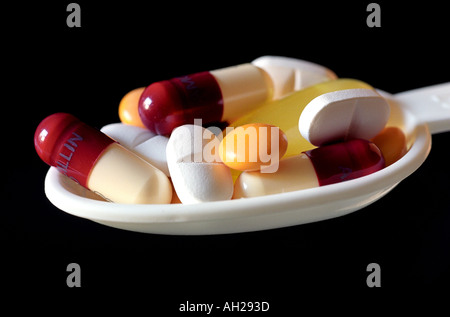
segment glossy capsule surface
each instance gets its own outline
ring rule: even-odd
[[[388,166],[394,163],[406,154],[407,150],[406,143],[406,138],[404,133],[400,128],[391,126],[385,128],[376,136],[372,140],[373,143],[376,144],[381,151],[384,157],[387,166]]]
[[[297,155],[302,152],[315,148],[315,146],[306,140],[300,133],[298,125],[300,116],[303,110],[312,100],[320,95],[331,92],[340,90],[364,88],[372,89],[371,86],[361,81],[352,79],[336,79],[311,86],[293,93],[288,96],[278,100],[267,102],[262,105],[250,113],[243,116],[230,124],[230,126],[235,127],[256,122],[260,122],[273,125],[279,127],[286,134],[288,141],[288,147],[285,156],[287,157]]]
[[[56,113],[45,118],[36,129],[34,140],[36,150],[41,159],[51,166],[56,167],[58,171],[74,181],[100,195],[107,200],[117,203],[148,204],[159,203],[170,203],[172,196],[172,188],[167,176],[157,169],[98,130],[82,122],[72,115],[65,113]]]
[[[230,121],[234,120],[253,109],[272,97],[273,91],[273,84],[271,79],[265,71],[251,64],[244,64],[217,70],[201,72],[154,83],[145,88],[139,100],[138,111],[143,124],[152,132],[163,135],[169,135],[174,128],[186,124],[193,124],[195,119],[202,119],[202,124],[206,125],[211,122]]]
[[[119,107],[119,117],[122,123],[139,127],[144,128],[145,127],[140,118],[138,111],[138,105],[140,97],[145,88],[146,87],[137,88],[132,90],[125,95],[120,102]]]
[[[292,157],[282,159],[277,171],[273,173],[243,172],[235,182],[234,198],[245,198],[292,191],[337,183],[361,177],[375,172],[385,167],[385,163],[381,152],[376,145],[368,141],[359,139],[355,139],[349,141],[323,146]]]

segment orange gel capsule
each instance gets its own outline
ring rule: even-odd
[[[386,127],[376,136],[371,140],[381,151],[384,157],[386,166],[388,166],[394,163],[404,155],[406,154],[406,140],[405,136],[403,132],[400,128],[396,127]]]
[[[222,161],[228,166],[233,169],[241,171],[259,171],[268,173],[275,172],[278,168],[279,159],[286,153],[288,141],[285,133],[277,127],[272,125],[260,123],[251,123],[235,128],[229,127],[225,128],[227,133],[219,145],[219,155]]]
[[[140,87],[142,88],[137,88],[127,93],[122,99],[119,105],[119,117],[122,123],[136,126],[146,128],[142,122],[139,115],[138,110],[138,103],[141,95],[145,88],[146,87]]]

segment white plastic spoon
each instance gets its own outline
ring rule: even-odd
[[[148,233],[194,235],[231,233],[253,231],[297,225],[341,216],[360,209],[381,198],[412,173],[422,164],[428,155],[431,147],[431,134],[450,131],[450,82],[440,85],[414,90],[393,95],[380,92],[389,102],[391,109],[391,114],[387,125],[400,127],[405,133],[409,150],[400,160],[380,171],[360,178],[332,185],[292,192],[245,199],[203,203],[194,205],[171,204],[163,205],[137,205],[115,204],[98,200],[87,190],[68,179],[54,168],[50,168],[45,180],[45,192],[50,201],[57,207],[71,214],[113,227],[129,230]]]

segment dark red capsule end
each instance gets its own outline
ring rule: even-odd
[[[193,124],[195,119],[202,119],[202,124],[221,121],[223,112],[223,102],[221,90],[215,78],[208,71],[150,84],[143,92],[139,100],[138,111],[143,124],[150,130],[155,133],[162,135],[169,135],[177,127],[186,124]]]
[[[344,142],[324,146],[305,152],[312,162],[319,181],[320,186],[336,183],[358,178],[375,172],[385,167],[385,162],[381,152],[376,145],[368,141],[360,139],[355,139]]]
[[[35,133],[34,138],[35,149],[42,160],[49,165],[57,168],[60,172],[84,186],[85,186],[91,170],[104,150],[114,141],[101,132],[83,123],[75,117],[66,113],[56,113],[45,118],[38,126]]]
[[[55,148],[59,145],[61,138],[66,132],[66,130],[71,128],[73,126],[79,124],[80,121],[72,115],[65,113],[55,113],[42,120],[35,131],[34,140],[35,149],[42,160],[50,166],[55,166],[55,158],[53,154]]]

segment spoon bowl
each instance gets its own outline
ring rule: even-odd
[[[398,126],[406,135],[408,152],[395,163],[375,173],[359,178],[340,183],[310,189],[251,198],[211,202],[189,205],[175,204],[137,205],[112,203],[104,201],[93,193],[77,184],[58,172],[54,167],[49,168],[45,181],[45,192],[49,200],[58,208],[70,214],[97,222],[111,227],[140,232],[162,234],[193,235],[222,234],[263,230],[298,225],[342,216],[360,209],[380,199],[411,174],[426,160],[431,148],[431,134],[450,130],[450,82],[394,95],[379,91],[387,100],[391,108],[391,113],[387,126]]]

